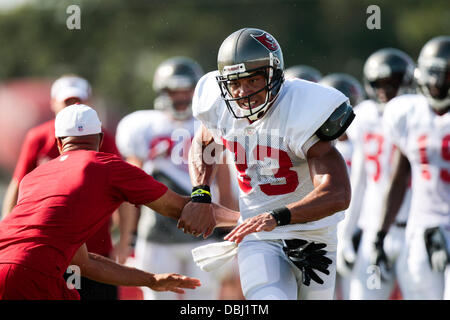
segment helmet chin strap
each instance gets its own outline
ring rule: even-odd
[[[432,109],[440,113],[445,111],[447,108],[447,111],[450,107],[450,97],[448,97],[442,100],[438,100],[428,96],[426,96],[426,98]]]
[[[445,111],[450,108],[450,92],[448,92],[446,98],[445,98],[441,100],[433,98],[430,93],[428,88],[424,85],[420,85],[419,87],[421,92],[425,97],[428,103],[432,109],[439,113],[441,113]]]
[[[278,96],[278,92],[267,104],[267,106],[260,111],[248,117],[247,118],[252,122],[253,122],[262,118],[267,112],[271,107],[275,101]],[[279,92],[282,90],[278,91]]]
[[[253,122],[260,119],[264,116],[266,112],[269,107],[269,105],[266,109],[257,113],[247,117],[247,119],[251,121],[252,122]]]

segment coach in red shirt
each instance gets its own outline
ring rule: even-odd
[[[30,172],[40,165],[59,156],[59,153],[55,138],[55,118],[29,130],[22,145],[21,152],[16,167],[4,198],[3,209],[4,218],[13,208],[17,202],[17,195],[19,184],[26,174]],[[84,103],[90,99],[91,93],[91,87],[87,80],[75,75],[65,75],[56,80],[53,84],[51,90],[51,108],[55,115],[67,106],[76,103]],[[111,224],[111,220],[106,220],[103,226],[86,242],[89,252],[96,253],[110,258],[113,251],[113,245],[110,232]],[[82,277],[82,284],[80,292],[82,299],[117,299],[117,287],[94,282]],[[103,129],[104,137],[100,151],[113,154],[120,155],[120,154],[115,144],[114,137]],[[128,242],[127,238],[120,241]],[[118,244],[118,247],[124,247]]]
[[[101,129],[101,124],[96,112],[88,106],[77,104],[65,108],[56,116],[55,131],[60,156],[40,166],[24,177],[20,183],[17,206],[0,223],[0,299],[80,299],[77,290],[69,289],[62,275],[71,263],[80,267],[81,275],[90,279],[115,285],[146,286],[159,291],[169,290],[174,292],[183,293],[183,288],[193,289],[199,285],[199,280],[176,274],[153,274],[118,264],[108,258],[92,253],[88,253],[85,242],[107,222],[113,212],[122,202],[127,201],[136,205],[145,205],[164,215],[177,219],[180,215],[183,207],[191,198],[179,196],[138,168],[109,153],[98,152],[104,136]]]

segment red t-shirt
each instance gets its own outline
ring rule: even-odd
[[[167,190],[166,186],[158,182],[139,168],[121,160],[118,156],[106,153],[82,150],[68,152],[40,166],[24,177],[19,187],[18,205],[0,223],[0,263],[14,263],[31,268],[53,277],[59,277],[65,272],[76,251],[107,222],[114,210],[124,201],[139,205],[151,202],[161,197]]]
[[[40,165],[49,161],[59,156],[59,151],[57,147],[55,136],[55,120],[53,119],[33,128],[28,131],[22,146],[21,151],[13,176],[19,183],[24,176]],[[112,241],[110,233],[111,222],[109,219],[101,229],[90,239],[86,243],[89,251],[105,256],[109,256],[113,247]],[[113,154],[120,155],[115,143],[114,137],[104,130],[104,138],[100,151]]]

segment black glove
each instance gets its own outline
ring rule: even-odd
[[[379,231],[376,236],[374,244],[374,257],[372,263],[378,266],[381,270],[380,269],[381,280],[384,281],[388,280],[390,277],[391,269],[391,265],[387,256],[384,250],[384,240],[386,236],[387,233],[384,231]]]
[[[446,229],[442,227],[433,227],[425,230],[424,234],[425,244],[429,259],[429,262],[432,269],[437,272],[444,272],[446,266],[450,261],[450,254],[447,248],[447,241],[445,235]]]
[[[299,239],[293,240],[285,240],[286,246],[283,247],[284,252],[288,257],[301,271],[303,275],[303,284],[309,287],[311,279],[320,284],[325,283],[317,274],[314,270],[315,269],[327,275],[329,275],[328,267],[333,261],[324,255],[328,252],[322,249],[326,247],[326,244],[322,243],[307,242],[307,241]]]
[[[361,241],[362,235],[363,230],[361,228],[357,227],[356,227],[355,231],[354,231],[352,236],[351,239],[352,244],[355,255],[357,254],[359,247]],[[354,261],[349,261],[344,257],[344,262],[348,269],[353,269],[354,263]]]

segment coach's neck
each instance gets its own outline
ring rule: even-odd
[[[60,137],[56,138],[57,142],[58,149],[61,154],[69,151],[82,150],[86,150],[99,151],[100,148],[103,142],[103,133],[96,134],[81,136],[76,136]]]

